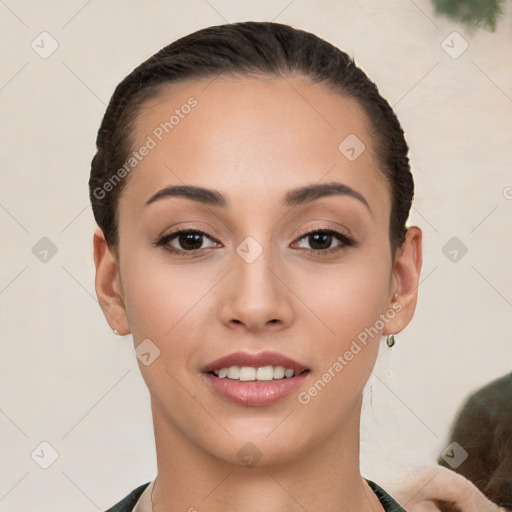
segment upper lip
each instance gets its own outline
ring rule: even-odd
[[[309,368],[282,354],[274,352],[267,351],[254,354],[246,352],[236,352],[220,358],[210,363],[201,370],[206,373],[223,368],[228,368],[235,365],[253,367],[258,368],[268,366],[282,366],[286,369],[293,369],[296,374],[300,373]]]

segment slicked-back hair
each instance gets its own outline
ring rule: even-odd
[[[378,162],[378,167],[389,185],[392,203],[389,226],[389,234],[392,256],[405,239],[407,221],[414,193],[414,185],[408,157],[408,149],[403,130],[391,106],[380,94],[377,87],[346,53],[313,34],[282,24],[267,22],[242,22],[205,28],[181,38],[163,48],[137,67],[118,84],[110,100],[97,135],[97,151],[92,160],[89,184],[89,193],[95,220],[103,232],[110,249],[117,255],[118,241],[118,201],[127,179],[123,179],[106,193],[98,194],[97,190],[106,191],[105,184],[125,163],[133,149],[134,127],[143,103],[160,94],[167,85],[224,75],[284,77],[297,75],[328,86],[343,96],[356,99],[368,118],[373,146]]]

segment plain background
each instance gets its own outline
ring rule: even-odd
[[[156,469],[148,393],[139,373],[130,338],[115,338],[104,319],[95,297],[92,236],[95,225],[89,203],[87,185],[96,132],[115,85],[132,69],[163,46],[194,30],[228,21],[261,20],[282,22],[316,33],[355,57],[397,112],[406,133],[417,191],[410,221],[424,231],[424,261],[416,316],[389,351],[383,339],[380,358],[366,391],[362,425],[361,465],[363,474],[390,490],[400,484],[401,476],[423,464],[432,463],[447,444],[449,425],[467,394],[511,370],[512,244],[511,234],[512,200],[512,6],[510,1],[495,33],[481,29],[472,32],[462,25],[434,15],[430,0],[346,1],[265,0],[238,2],[231,0],[146,1],[120,0],[27,1],[1,0],[0,5],[0,38],[3,53],[0,74],[1,156],[0,227],[0,307],[2,340],[0,400],[0,511],[103,511],[137,486],[154,478]],[[57,252],[44,262],[35,256],[44,236],[51,240]],[[45,31],[59,44],[54,54],[44,59],[31,47],[52,49]],[[34,461],[49,462],[53,448],[59,456],[47,470]]]

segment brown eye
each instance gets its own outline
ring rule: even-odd
[[[333,241],[333,236],[329,234],[325,233],[315,233],[307,237],[309,244],[312,249],[323,250],[330,248]]]
[[[180,247],[186,250],[196,250],[200,248],[203,242],[202,235],[195,233],[182,233],[177,235],[176,239]]]
[[[162,237],[159,241],[154,244],[156,246],[162,246],[171,253],[189,253],[210,247],[214,247],[217,242],[213,241],[213,239],[205,233],[199,230],[193,229],[182,229],[166,235]],[[211,245],[207,246],[208,247],[203,246],[205,239],[211,241]]]
[[[321,253],[324,252],[334,252],[355,245],[355,242],[345,234],[334,230],[326,229],[312,231],[303,235],[299,240],[299,247],[303,248],[309,251]],[[338,242],[334,247],[331,244]],[[304,245],[304,244],[310,245],[308,247]]]

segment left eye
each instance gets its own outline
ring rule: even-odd
[[[304,234],[299,240],[303,242],[300,247],[317,252],[330,251],[335,251],[354,244],[352,239],[342,233],[332,230],[317,230]],[[336,239],[340,243],[334,247],[330,246]],[[310,247],[304,247],[304,243],[309,243]]]

